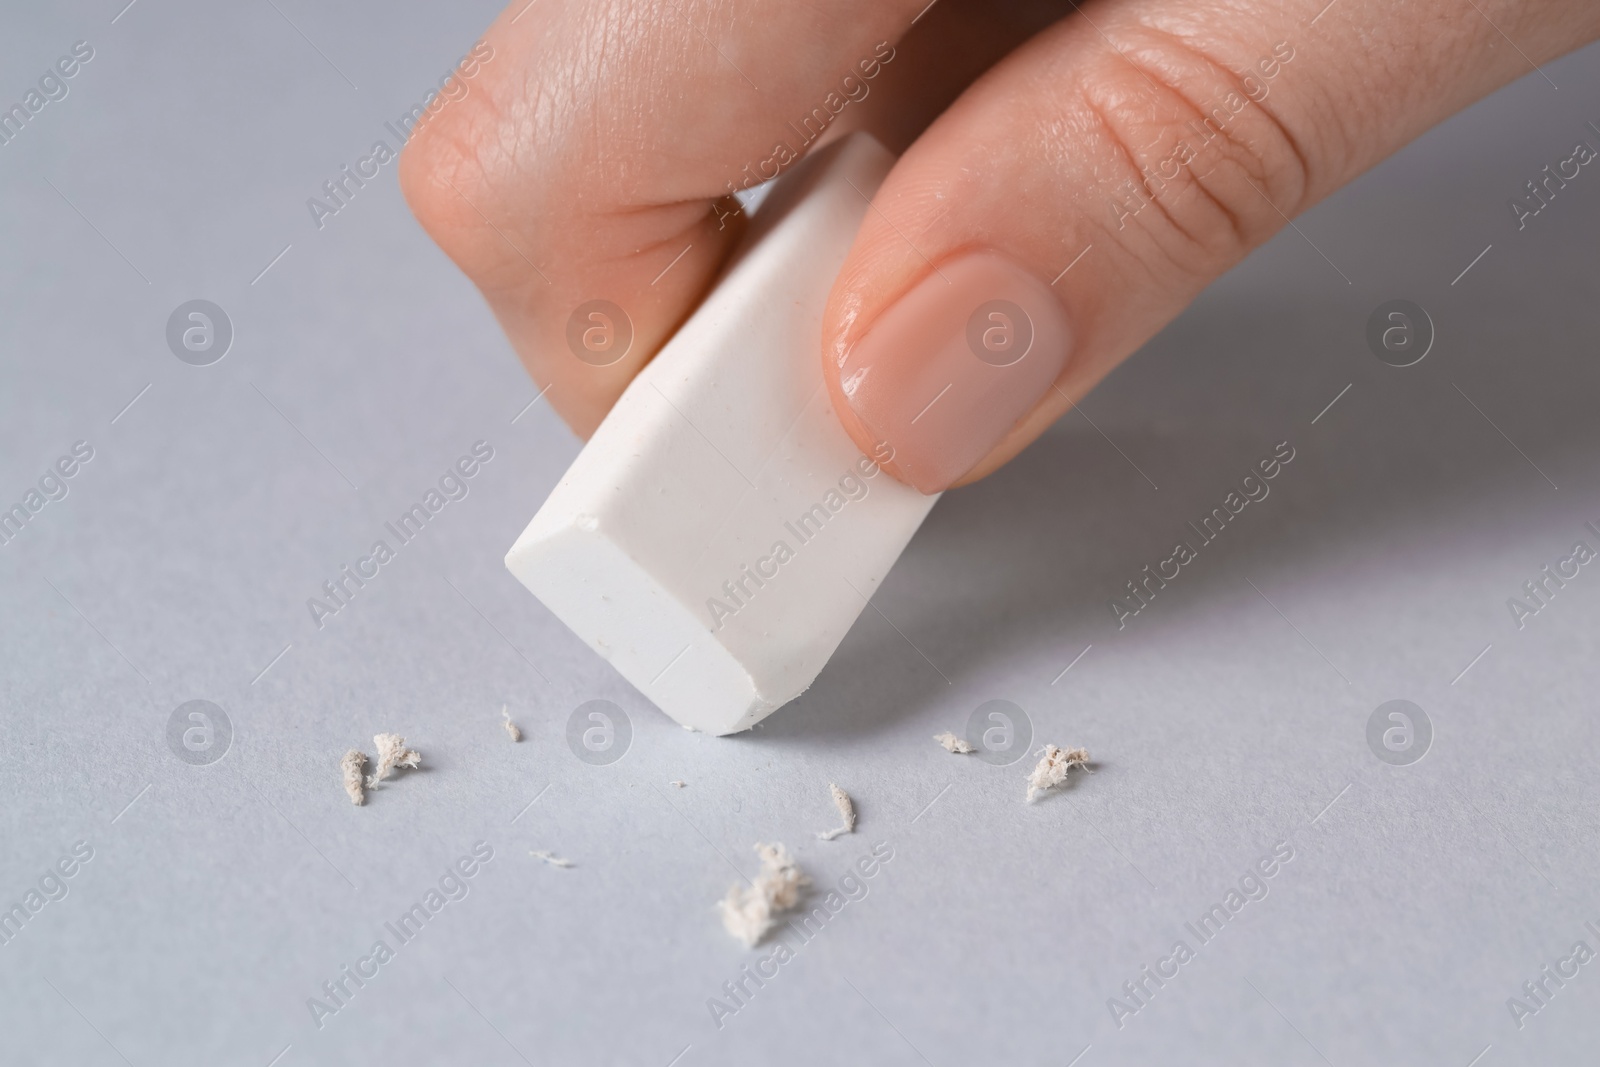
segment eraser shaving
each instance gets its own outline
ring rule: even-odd
[[[758,844],[754,847],[761,859],[762,869],[748,887],[735,882],[719,905],[724,925],[729,933],[749,947],[757,945],[776,924],[778,916],[796,905],[805,886],[810,885],[810,879],[799,867],[782,843],[774,844]]]
[[[1064,750],[1054,745],[1047,745],[1039,762],[1028,775],[1027,802],[1032,804],[1039,795],[1058,787],[1065,782],[1069,771],[1075,767],[1087,768],[1089,757],[1087,750],[1082,748]]]
[[[398,767],[416,768],[420,766],[420,752],[405,748],[405,738],[397,734],[383,733],[374,736],[374,742],[378,755],[374,773],[367,777],[366,785],[369,789],[387,778]]]
[[[352,803],[358,806],[363,805],[365,801],[364,769],[368,758],[365,753],[351,748],[341,759],[340,766],[344,788]]]
[[[543,850],[530,850],[530,855],[541,860],[548,865],[564,869],[568,869],[574,866],[574,862],[558,856],[549,851]]]
[[[852,799],[847,792],[835,784],[830,784],[830,793],[842,820],[841,825],[827,831],[816,833],[820,840],[830,841],[846,833],[854,832],[857,818]]]

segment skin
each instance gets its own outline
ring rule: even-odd
[[[579,435],[589,436],[630,379],[696,306],[743,228],[724,196],[743,168],[771,158],[775,142],[799,143],[790,121],[808,113],[884,41],[895,48],[860,102],[847,105],[824,138],[865,128],[902,156],[875,198],[831,294],[818,351],[840,419],[865,452],[874,444],[843,398],[837,374],[845,355],[885,309],[947,259],[977,247],[999,250],[1047,282],[1087,247],[1084,261],[1054,285],[1076,339],[1054,388],[956,484],[985,476],[1014,456],[1218,277],[1307,209],[1432,126],[1503,85],[1600,36],[1600,5],[1591,0],[1300,0],[1091,0],[1085,4],[967,0],[928,0],[532,0],[515,0],[483,36],[494,54],[471,79],[468,92],[425,122],[401,156],[401,186],[420,223],[478,286],[546,398]],[[564,333],[573,308],[599,298],[625,308],[636,333],[626,358],[600,369],[573,358]],[[1254,97],[1188,165],[1175,166],[1192,123],[1229,90]],[[1118,217],[1146,166],[1162,179],[1141,211]]]

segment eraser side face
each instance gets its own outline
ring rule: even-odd
[[[855,135],[806,160],[768,204],[787,202],[684,326],[632,383],[506,557],[508,567],[530,590],[649,699],[685,726],[718,734],[747,729],[810,686],[935,502],[878,470],[889,448],[864,456],[838,423],[822,381],[820,348],[822,309],[872,195],[893,162],[889,154],[867,135]]]

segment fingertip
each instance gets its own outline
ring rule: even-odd
[[[839,369],[838,396],[849,409],[858,432],[889,445],[897,475],[925,494],[940,492],[958,482],[1000,444],[1029,412],[1040,406],[1069,359],[1073,334],[1064,308],[1044,282],[1011,256],[992,248],[968,248],[932,264],[924,276],[866,323]]]

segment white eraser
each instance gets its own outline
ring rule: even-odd
[[[818,152],[778,182],[752,225],[751,241],[697,311],[633,381],[507,555],[510,571],[567,625],[656,705],[686,727],[721,735],[747,729],[809,688],[935,502],[878,469],[889,448],[864,456],[839,424],[822,379],[820,348],[824,304],[873,194],[894,159],[870,136],[857,134]]]

